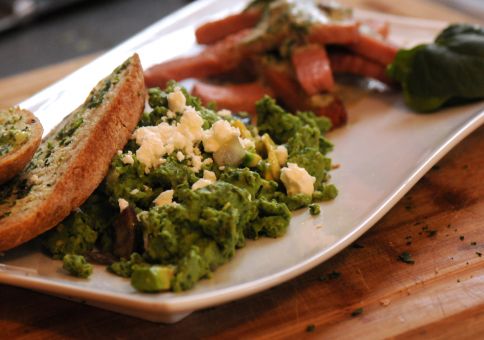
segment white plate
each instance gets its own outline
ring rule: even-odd
[[[357,96],[349,101],[349,123],[345,127],[331,133],[329,137],[335,144],[335,150],[331,155],[335,162],[341,164],[341,168],[333,172],[333,181],[341,192],[334,201],[322,204],[322,214],[317,217],[310,216],[307,211],[294,214],[288,234],[280,239],[261,239],[255,242],[248,242],[247,246],[239,251],[231,262],[217,270],[213,278],[199,282],[195,288],[184,293],[140,294],[131,287],[128,281],[110,274],[101,266],[96,266],[93,276],[88,280],[75,279],[62,273],[60,261],[54,261],[41,253],[36,241],[6,253],[0,260],[0,282],[41,291],[142,318],[160,322],[175,322],[195,310],[223,303],[250,295],[286,281],[318,265],[346,247],[366,231],[392,207],[417,181],[426,171],[463,138],[484,122],[483,102],[444,110],[438,114],[420,115],[411,112],[403,105],[400,93],[382,93],[374,92],[362,97]],[[181,54],[197,51],[193,34],[194,26],[210,17],[221,17],[228,12],[223,8],[230,8],[234,11],[243,7],[245,1],[221,0],[207,0],[196,2],[153,25],[131,39],[59,82],[20,104],[38,114],[47,132],[69,112],[82,102],[94,84],[135,51],[139,53],[145,67]],[[391,39],[404,46],[431,40],[446,23],[404,18],[357,11],[357,16],[377,18],[391,22]]]

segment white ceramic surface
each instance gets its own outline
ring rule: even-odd
[[[73,279],[62,272],[60,261],[55,261],[42,254],[37,240],[0,256],[0,282],[41,291],[122,313],[158,322],[175,322],[195,310],[223,303],[250,295],[286,281],[318,265],[349,245],[381,218],[425,173],[428,169],[461,140],[484,122],[484,106],[482,102],[444,110],[434,115],[418,115],[405,108],[400,93],[356,90],[346,94],[350,121],[345,127],[331,133],[329,137],[336,145],[331,157],[342,166],[333,172],[333,181],[341,192],[333,202],[322,203],[322,215],[311,217],[306,211],[295,213],[287,235],[278,239],[262,239],[252,242],[238,252],[233,260],[219,269],[211,279],[200,282],[194,289],[184,293],[140,294],[131,287],[128,281],[110,274],[101,266],[97,266],[90,280]],[[229,12],[223,8],[240,9],[246,1],[221,0],[205,0],[196,2],[162,20],[71,75],[20,104],[37,113],[47,132],[68,113],[83,101],[92,86],[133,52],[138,52],[145,67],[178,55],[197,52],[193,35],[194,26],[210,17],[220,17]],[[391,24],[391,39],[404,47],[431,40],[446,23],[395,17],[356,10],[356,16],[388,20]]]

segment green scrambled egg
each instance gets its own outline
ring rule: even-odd
[[[332,148],[332,144],[324,138],[324,133],[330,129],[330,121],[309,112],[290,114],[277,105],[273,99],[266,97],[257,102],[257,126],[249,125],[246,119],[223,110],[218,112],[202,106],[198,100],[173,83],[165,90],[154,88],[149,91],[150,110],[145,112],[131,140],[113,159],[109,172],[103,183],[83,205],[56,228],[44,235],[43,244],[52,257],[65,259],[65,254],[89,255],[94,252],[104,254],[111,259],[108,269],[119,276],[130,278],[134,288],[142,292],[182,291],[192,288],[199,280],[209,277],[217,268],[231,259],[237,250],[245,245],[245,240],[266,237],[276,238],[284,235],[289,225],[292,210],[309,206],[318,201],[333,199],[337,193],[336,187],[328,183],[331,160],[325,156]]]

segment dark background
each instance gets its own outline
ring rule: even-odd
[[[87,0],[56,11],[36,19],[34,21],[0,34],[0,78],[91,53],[110,49],[154,22],[192,2],[188,0]]]

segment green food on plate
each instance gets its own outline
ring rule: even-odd
[[[484,27],[466,24],[454,24],[449,26],[440,33],[433,43],[419,45],[411,49],[403,49],[399,51],[393,63],[389,66],[388,71],[389,76],[399,82],[402,87],[406,104],[411,108],[420,112],[432,112],[448,104],[455,104],[477,99],[484,98]]]
[[[175,83],[171,83],[165,90],[154,88],[149,91],[149,109],[144,114],[130,141],[113,159],[105,180],[92,196],[77,210],[43,237],[44,248],[56,259],[68,254],[88,255],[95,249],[110,257],[118,258],[107,267],[114,274],[131,279],[132,286],[141,292],[182,291],[190,289],[201,279],[210,277],[218,267],[228,262],[248,239],[283,237],[289,225],[292,210],[307,207],[317,201],[333,199],[337,194],[336,188],[328,182],[330,178],[331,161],[326,155],[332,148],[332,144],[323,136],[331,127],[329,120],[308,112],[288,113],[278,106],[272,98],[264,97],[257,104],[259,126],[254,126],[225,110],[217,112],[202,106],[199,100],[189,94]]]
[[[72,275],[77,277],[84,278],[88,278],[92,273],[93,268],[91,264],[86,261],[85,257],[81,255],[68,254],[63,257],[63,268]]]

